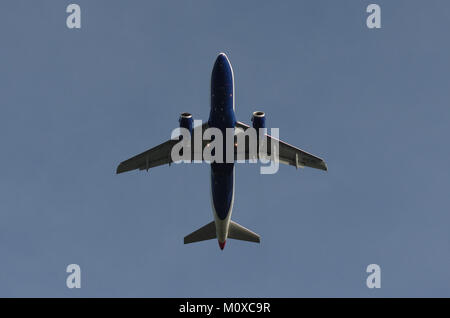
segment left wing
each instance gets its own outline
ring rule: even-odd
[[[180,141],[178,139],[174,140],[171,139],[157,146],[120,163],[116,171],[117,174],[137,169],[142,170],[147,170],[154,167],[160,166],[165,164],[169,164],[173,162],[171,158],[171,152],[174,145]],[[198,126],[193,129],[193,134],[196,129],[202,129],[202,137],[203,135],[203,131],[207,128],[208,124],[204,123],[202,126]],[[193,141],[193,137],[191,140]]]
[[[318,169],[327,171],[327,167],[326,163],[322,159],[293,146],[271,136],[266,134],[267,138],[267,144],[268,154],[271,155],[271,146],[272,140],[278,141],[279,145],[279,162],[296,167],[296,168],[305,166]],[[236,122],[236,128],[240,128],[244,131],[250,127],[246,124],[241,122]],[[246,160],[248,153],[248,146],[246,143]]]
[[[125,161],[121,162],[117,168],[117,174],[137,169],[142,170],[147,170],[154,167],[170,163],[172,162],[171,157],[171,152],[172,148],[179,140],[169,140],[153,148],[135,156]]]

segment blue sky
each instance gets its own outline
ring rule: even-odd
[[[131,1],[76,1],[82,9],[82,29],[70,31],[65,25],[67,1],[46,0],[34,1],[9,0],[0,2],[0,106],[0,144],[2,150],[0,180],[0,296],[117,297],[311,297],[335,297],[450,296],[449,163],[450,75],[448,30],[450,6],[446,1],[376,1],[381,7],[382,30],[369,30],[365,25],[367,1]],[[265,110],[269,127],[280,127],[280,138],[327,160],[328,172],[282,166],[276,175],[260,175],[258,166],[241,164],[236,167],[236,193],[232,219],[261,235],[261,245],[230,240],[221,252],[215,240],[183,246],[183,237],[212,220],[208,164],[166,166],[143,172],[114,175],[118,163],[169,138],[181,112],[191,112],[195,119],[206,120],[209,112],[209,80],[215,57],[220,52],[226,52],[235,71],[237,119],[249,123],[252,111]],[[365,267],[373,263],[381,265],[382,289],[367,289]],[[65,287],[67,264],[80,264],[82,288],[76,290]]]

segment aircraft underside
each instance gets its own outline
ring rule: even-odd
[[[235,170],[235,162],[226,162],[228,148],[225,147],[226,141],[222,152],[223,156],[221,162],[211,162],[211,200],[214,220],[188,235],[184,239],[185,244],[213,239],[217,239],[221,249],[223,249],[228,238],[233,239],[260,243],[260,236],[231,220],[231,216],[234,202]],[[237,127],[242,134],[251,128],[257,129],[265,128],[265,113],[257,111],[252,114],[253,127],[247,125],[236,120],[235,113],[234,79],[233,70],[227,56],[222,53],[216,58],[211,77],[211,96],[210,115],[207,123],[193,128],[192,114],[182,113],[180,117],[180,128],[187,129],[194,137],[198,131],[203,137],[203,132],[209,128],[216,128],[220,130],[223,136],[227,136],[226,130],[232,128],[237,135]],[[171,150],[177,143],[182,141],[181,136],[179,140],[169,140],[157,146],[123,162],[117,167],[117,174],[135,169],[148,170],[157,166],[172,163]],[[278,156],[273,158],[281,163],[297,167],[310,167],[327,171],[327,166],[322,159],[297,148],[269,135],[265,134],[267,141],[268,154],[271,154],[273,142],[278,144]],[[246,143],[243,156],[247,159],[251,158],[249,147]],[[201,150],[208,146],[208,142],[202,141]],[[232,148],[232,158],[236,158],[236,148]],[[232,138],[236,138],[234,133]]]

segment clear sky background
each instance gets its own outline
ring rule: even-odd
[[[65,24],[67,0],[5,0],[0,2],[0,284],[0,296],[48,296],[241,297],[289,297],[322,296],[333,297],[450,296],[450,198],[449,194],[450,48],[449,37],[450,3],[446,1],[145,1],[76,1],[82,8],[82,30],[69,30]],[[329,172],[283,166],[276,175],[260,175],[258,165],[241,164],[236,167],[236,191],[233,219],[261,235],[261,245],[231,240],[222,252],[215,240],[184,246],[183,237],[212,220],[208,164],[163,166],[149,171],[115,175],[116,166],[122,161],[168,139],[182,112],[191,112],[195,119],[207,120],[209,112],[209,81],[214,60],[220,51],[227,53],[235,71],[237,119],[249,123],[252,111],[265,110],[269,127],[280,127],[280,138],[327,160]],[[369,30],[366,26],[366,6],[373,2],[381,5],[382,30]],[[81,265],[81,289],[66,288],[66,265],[73,263]],[[366,266],[373,263],[381,265],[381,289],[366,288]]]

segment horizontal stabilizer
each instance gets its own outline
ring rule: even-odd
[[[216,238],[216,229],[215,222],[213,221],[208,224],[204,226],[192,233],[188,235],[184,238],[184,244],[192,243]]]
[[[230,223],[229,229],[228,238],[245,241],[247,241],[259,243],[260,241],[260,236],[246,228],[231,220]]]

